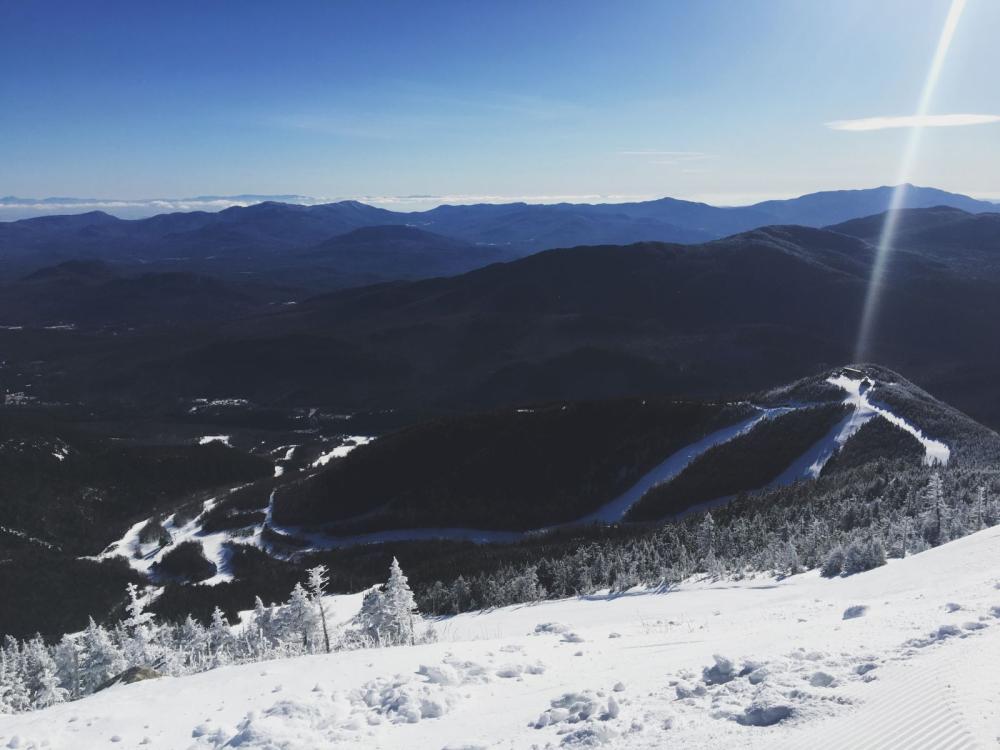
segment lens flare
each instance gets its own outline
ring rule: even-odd
[[[899,220],[900,210],[904,205],[910,177],[917,155],[924,127],[917,124],[909,133],[885,219],[880,234],[865,300],[855,351],[855,361],[864,361],[868,355],[885,277]],[[918,118],[926,116],[948,52],[967,0],[952,0],[921,94],[915,114]]]

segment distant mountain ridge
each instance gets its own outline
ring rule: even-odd
[[[68,259],[86,258],[135,263],[199,260],[226,256],[237,262],[272,262],[288,249],[308,247],[354,230],[374,226],[408,225],[473,245],[498,247],[508,259],[555,247],[659,241],[691,244],[708,241],[763,226],[779,224],[825,226],[880,213],[888,208],[893,189],[885,186],[871,189],[814,193],[797,198],[729,208],[670,198],[620,204],[502,204],[444,205],[424,212],[397,212],[353,201],[313,205],[268,201],[217,211],[172,212],[141,219],[119,219],[101,211],[0,222],[0,262],[34,263],[36,267]],[[950,207],[973,213],[998,212],[998,205],[931,188],[907,186],[903,208]]]

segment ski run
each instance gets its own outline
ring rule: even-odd
[[[1000,527],[994,527],[861,574],[829,580],[812,571],[782,579],[690,580],[670,591],[631,590],[465,614],[432,621],[439,641],[423,645],[365,649],[220,668],[198,674],[116,686],[83,699],[24,714],[0,717],[0,747],[30,749],[132,748],[288,750],[306,748],[430,749],[603,747],[612,748],[870,748],[907,750],[996,747],[1000,730]],[[361,594],[326,599],[330,622],[346,623],[359,611]]]

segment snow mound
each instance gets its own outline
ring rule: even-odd
[[[789,704],[782,694],[771,688],[762,685],[754,696],[752,702],[744,710],[743,714],[736,717],[736,721],[742,725],[762,727],[771,726],[792,717],[795,712],[795,708]]]

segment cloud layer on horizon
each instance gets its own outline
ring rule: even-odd
[[[932,127],[955,127],[994,123],[1000,122],[1000,115],[988,114],[946,114],[938,115],[883,116],[826,122],[826,126],[834,130],[853,131],[868,131],[899,128]]]

